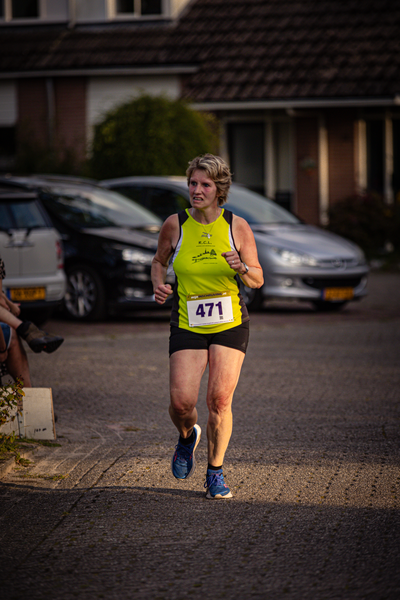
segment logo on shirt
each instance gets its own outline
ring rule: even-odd
[[[197,255],[192,257],[192,263],[195,263],[207,261],[207,262],[216,260],[217,256],[217,253],[213,249],[210,251],[207,249]]]

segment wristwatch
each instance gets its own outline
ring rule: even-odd
[[[249,272],[249,268],[242,260],[242,263],[245,269],[245,273],[241,274],[243,275],[247,274],[248,270]]]

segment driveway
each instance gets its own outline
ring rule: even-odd
[[[29,355],[34,385],[53,388],[59,447],[39,449],[30,466],[13,470],[1,480],[0,498],[1,566],[0,597],[20,599],[174,599],[215,597],[239,599],[345,599],[398,600],[400,593],[399,551],[400,547],[400,365],[400,274],[372,274],[369,297],[337,314],[317,314],[305,305],[274,305],[252,315],[250,346],[234,400],[234,431],[225,462],[225,475],[235,497],[226,501],[205,500],[203,486],[206,463],[205,434],[196,454],[198,469],[188,482],[177,482],[170,473],[170,460],[178,438],[168,416],[168,316],[163,310],[90,326],[54,320],[47,328],[66,335],[65,343],[54,355]],[[199,423],[205,431],[204,383],[199,398]]]

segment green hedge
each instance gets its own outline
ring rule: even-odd
[[[218,124],[214,116],[195,112],[182,100],[173,101],[163,96],[159,97],[143,95],[109,112],[101,123],[95,127],[90,164],[91,175],[98,179],[138,175],[184,175],[189,161],[197,155],[217,151],[218,135]]]
[[[400,250],[400,205],[397,201],[391,205],[385,203],[382,197],[377,194],[367,193],[365,194],[355,195],[333,205],[329,210],[329,223],[327,229],[357,243],[364,251],[369,259],[387,253],[389,249]]]

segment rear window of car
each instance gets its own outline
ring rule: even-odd
[[[190,203],[183,195],[179,194],[173,190],[157,187],[147,189],[148,208],[165,220],[170,215],[190,207]]]
[[[162,222],[156,215],[150,212],[140,205],[132,202],[122,195],[113,191],[92,186],[69,186],[54,186],[44,191],[41,198],[47,210],[69,224],[81,228],[97,228],[114,226],[138,228],[147,225],[161,226]]]
[[[49,227],[49,224],[41,211],[40,207],[36,201],[14,201],[0,202],[0,227],[2,230],[15,229],[24,229],[45,228]]]

